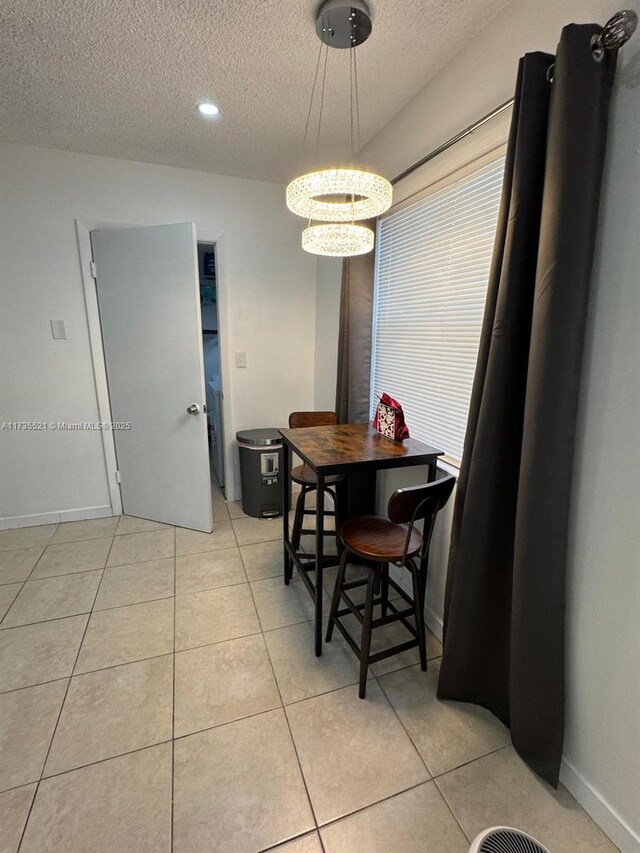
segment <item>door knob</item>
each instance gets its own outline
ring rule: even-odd
[[[200,405],[196,403],[194,403],[187,407],[186,412],[192,415],[197,415],[200,411]]]

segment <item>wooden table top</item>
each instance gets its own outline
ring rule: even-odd
[[[401,467],[411,465],[427,464],[439,456],[443,455],[443,451],[412,438],[397,442],[381,435],[368,424],[344,424],[342,425],[279,430],[285,441],[311,468],[327,473],[350,466],[384,468]]]

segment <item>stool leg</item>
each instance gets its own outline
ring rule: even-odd
[[[326,641],[330,642],[332,638],[332,634],[340,599],[340,591],[344,581],[345,574],[348,555],[349,551],[345,548],[343,551],[333,592],[328,620],[326,636]]]
[[[359,697],[364,700],[366,692],[366,684],[368,671],[372,632],[374,589],[376,584],[376,578],[377,572],[374,570],[370,570],[367,586],[362,633],[360,655],[359,690]]]
[[[342,542],[340,536],[340,530],[343,522],[342,513],[345,502],[346,495],[345,480],[336,484],[335,488],[334,503],[335,516],[334,518],[335,524],[337,551],[338,555],[342,555]]]
[[[302,486],[301,491],[297,500],[296,505],[291,541],[292,547],[295,553],[297,553],[300,546],[301,530],[303,525],[306,494],[309,490],[306,486]]]
[[[427,671],[426,634],[424,620],[423,598],[421,587],[421,580],[418,568],[412,560],[409,565],[412,574],[413,586],[414,611],[418,636],[420,658],[420,662],[422,671]]]
[[[383,565],[381,575],[382,575],[381,582],[381,597],[382,601],[381,608],[381,614],[383,618],[386,617],[388,610],[389,582],[389,564],[387,563]]]
[[[377,566],[375,562],[370,564],[372,570],[374,571],[375,580],[374,581],[374,594],[379,596],[381,592],[382,582],[382,571],[376,571]]]

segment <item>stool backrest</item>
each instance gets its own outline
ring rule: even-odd
[[[420,555],[422,560],[426,557],[429,547],[437,514],[447,502],[451,495],[456,479],[452,476],[447,476],[430,483],[396,490],[389,500],[387,513],[390,520],[398,524],[409,524],[403,557],[405,561],[412,532],[416,522],[424,519],[423,544]]]
[[[300,412],[294,412],[289,415],[289,427],[293,429],[298,428],[331,425],[335,425],[339,422],[336,413],[332,411],[304,411]]]

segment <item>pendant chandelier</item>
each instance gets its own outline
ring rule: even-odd
[[[372,250],[374,243],[374,231],[358,222],[376,217],[388,209],[392,201],[392,186],[384,177],[354,167],[355,150],[360,148],[360,123],[358,97],[357,66],[355,49],[369,37],[372,27],[368,8],[362,0],[326,0],[319,10],[316,22],[316,32],[321,42],[319,51],[304,135],[303,150],[307,141],[316,93],[319,88],[319,108],[316,143],[316,157],[319,151],[329,47],[349,50],[349,69],[351,164],[347,167],[320,169],[297,177],[287,186],[286,199],[287,206],[293,213],[308,219],[308,226],[302,233],[302,248],[313,254],[340,257],[360,255]]]

